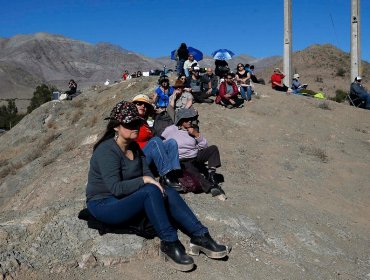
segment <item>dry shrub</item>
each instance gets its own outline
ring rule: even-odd
[[[72,141],[68,143],[64,146],[64,151],[67,152],[71,151],[76,148],[76,142],[74,141]]]
[[[86,102],[86,101],[82,99],[79,99],[75,101],[74,100],[71,102],[71,106],[75,108],[83,108],[85,106]]]
[[[50,129],[57,129],[57,126],[55,121],[50,121],[49,123],[48,121],[47,127]]]
[[[90,120],[90,121],[85,124],[85,127],[94,127],[96,125],[98,118],[97,114],[96,116],[95,114]]]
[[[79,121],[81,117],[83,114],[82,110],[77,110],[79,111],[76,111],[73,115],[71,119],[71,124],[74,124]]]
[[[313,156],[317,157],[321,161],[325,163],[328,162],[328,156],[325,151],[320,148],[314,147],[300,146],[299,148],[301,153],[305,153],[306,155]]]
[[[331,110],[330,106],[329,108],[329,103],[326,101],[322,101],[324,102],[320,102],[318,106],[320,108],[326,110]]]
[[[45,136],[41,141],[41,147],[43,150],[44,146],[50,145],[49,144],[52,142],[57,138],[56,134],[53,132],[51,132],[45,135]]]

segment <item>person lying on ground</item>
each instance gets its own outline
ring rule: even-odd
[[[250,72],[249,72],[245,70],[245,66],[243,64],[239,63],[237,66],[236,78],[236,82],[240,85],[240,93],[243,99],[249,102],[252,101],[252,96],[251,76]]]
[[[175,189],[178,191],[183,191],[177,179],[178,173],[181,169],[179,159],[177,142],[173,140],[162,141],[162,139],[154,135],[151,128],[147,122],[148,117],[154,112],[154,108],[152,105],[148,96],[143,94],[139,94],[133,98],[133,103],[135,104],[139,114],[144,120],[140,126],[138,136],[136,140],[143,152],[148,166],[154,165],[160,176],[160,181],[162,184]]]
[[[218,93],[218,77],[213,73],[213,69],[207,67],[206,74],[204,74],[201,78],[201,90],[209,95],[211,95],[216,96]]]
[[[208,170],[207,179],[203,179],[202,188],[205,193],[210,193],[214,196],[224,195],[225,194],[215,177],[216,169],[221,166],[220,154],[217,146],[213,145],[209,147],[207,141],[203,135],[199,131],[197,124],[198,113],[194,108],[184,109],[179,110],[176,114],[175,120],[175,124],[168,127],[163,131],[162,136],[166,139],[175,139],[178,145],[180,161],[188,171],[195,174],[200,172],[197,165],[201,164],[208,163]]]
[[[361,76],[357,76],[354,81],[354,82],[351,83],[350,92],[350,94],[352,94],[359,97],[360,99],[365,101],[365,108],[369,110],[370,108],[370,93],[365,90],[365,89],[361,83],[362,82],[362,78]]]
[[[228,253],[228,247],[219,244],[212,239],[207,228],[197,218],[189,207],[176,190],[163,186],[155,180],[147,165],[140,147],[135,141],[138,135],[139,128],[143,121],[138,112],[135,104],[125,101],[117,103],[111,112],[105,133],[99,141],[95,144],[90,162],[86,192],[86,202],[88,210],[98,220],[104,223],[114,225],[122,224],[129,221],[144,212],[152,224],[161,241],[160,249],[165,258],[178,270],[187,271],[194,268],[194,260],[186,252],[178,238],[176,225],[181,227],[187,235],[191,237],[189,254],[197,254],[201,251],[211,258],[224,258]]]
[[[233,80],[233,77],[234,78],[232,73],[228,73],[226,77],[225,81],[220,84],[219,94],[216,98],[215,103],[226,107],[230,109],[235,108],[239,108],[243,107],[244,100],[239,98],[238,97],[239,92],[236,84]]]
[[[213,99],[209,99],[210,95],[205,92],[203,92],[201,88],[200,69],[198,66],[194,66],[196,67],[192,67],[192,74],[187,79],[185,87],[187,88],[191,88],[190,92],[192,93],[195,102],[200,103],[213,103]]]

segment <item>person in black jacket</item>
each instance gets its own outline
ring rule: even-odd
[[[358,76],[357,76],[354,81],[355,82],[352,82],[350,89],[350,94],[354,95],[365,101],[365,109],[370,109],[370,93],[366,91],[362,84],[361,85],[362,79],[362,77]]]
[[[183,66],[185,61],[188,59],[189,52],[185,43],[181,43],[180,47],[176,50],[175,55],[175,57],[177,61],[177,65],[176,67],[178,76],[179,75],[184,73],[184,71]]]

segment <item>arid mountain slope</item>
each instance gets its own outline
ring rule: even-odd
[[[14,279],[134,279],[247,279],[370,279],[370,224],[369,220],[370,190],[370,136],[369,111],[354,108],[344,104],[272,92],[269,86],[257,86],[259,97],[242,109],[226,110],[214,104],[195,104],[200,113],[201,131],[211,143],[219,146],[223,165],[219,170],[225,177],[224,188],[228,196],[227,201],[221,201],[206,194],[185,194],[185,198],[200,218],[210,229],[216,239],[232,245],[233,249],[227,261],[212,261],[202,255],[195,258],[197,269],[190,274],[175,272],[158,257],[158,240],[144,240],[136,236],[107,234],[102,236],[77,219],[77,212],[84,207],[86,178],[92,147],[104,130],[106,123],[103,119],[117,102],[123,99],[129,100],[138,93],[150,93],[154,88],[156,78],[143,78],[123,82],[116,85],[88,90],[72,101],[46,103],[26,117],[14,128],[0,137],[0,273]],[[181,234],[181,239],[188,245],[188,238]]]

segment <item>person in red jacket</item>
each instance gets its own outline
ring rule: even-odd
[[[285,74],[281,72],[279,68],[275,68],[274,71],[273,76],[272,74],[271,79],[272,89],[288,93],[290,92],[290,89],[284,84],[282,80],[284,79],[285,75]]]
[[[178,181],[176,172],[177,173],[181,168],[179,160],[178,146],[176,141],[171,139],[164,141],[160,138],[155,136],[147,122],[146,121],[140,125],[138,136],[136,140],[143,152],[145,156],[148,166],[154,164],[160,176],[160,182],[167,186],[175,189],[180,192],[182,188]],[[136,106],[140,116],[145,120],[153,113],[154,109],[153,105],[152,105],[148,96],[144,94],[139,94],[133,98],[133,102]]]
[[[239,108],[243,107],[244,100],[239,98],[238,97],[239,92],[236,84],[234,81],[234,76],[231,72],[226,75],[226,80],[221,83],[219,89],[219,93],[217,97],[216,98],[215,103],[226,107],[230,109],[235,108]]]

